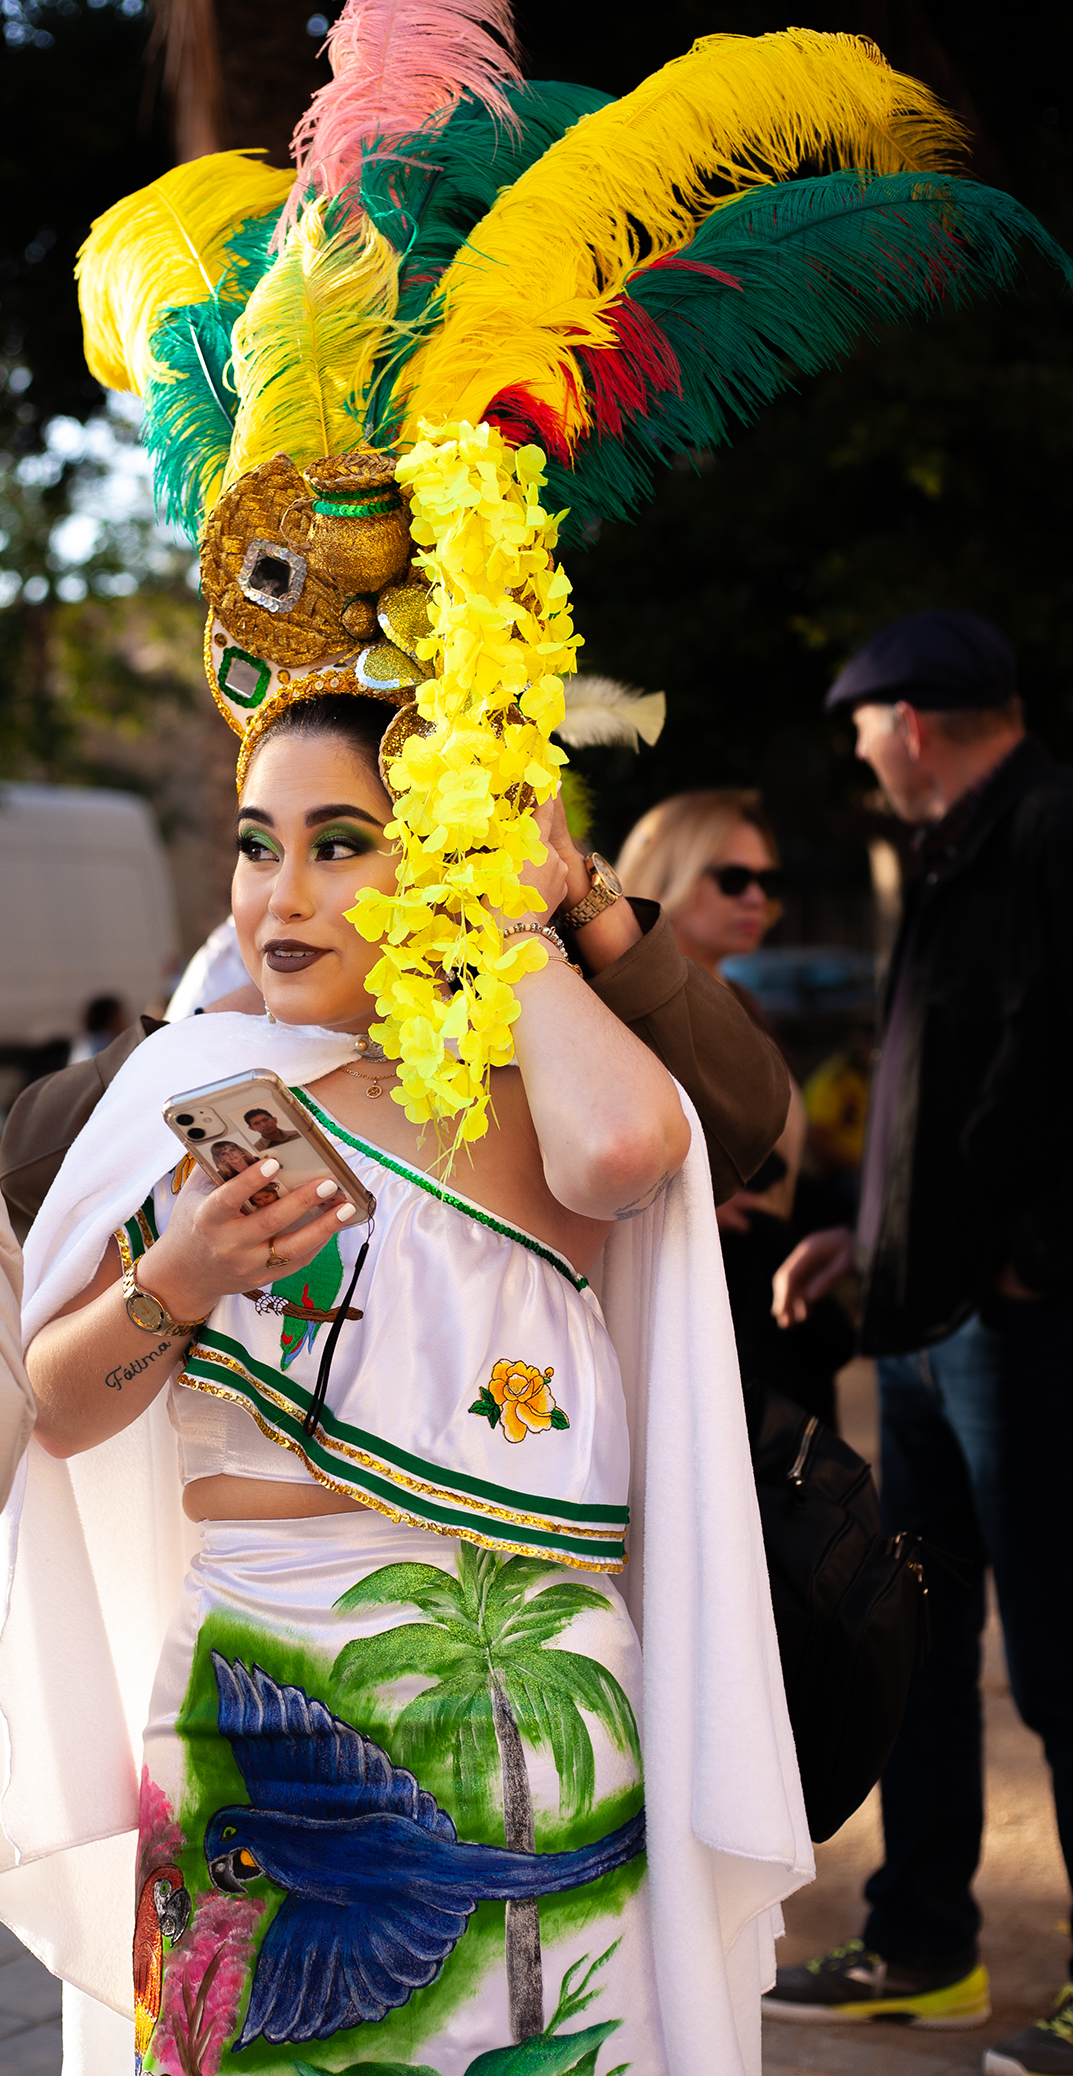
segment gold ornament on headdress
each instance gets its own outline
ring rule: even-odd
[[[236,780],[241,789],[253,750],[284,707],[337,692],[380,698],[411,713],[388,728],[381,768],[397,755],[408,735],[424,726],[412,705],[416,689],[430,673],[418,650],[430,634],[427,584],[413,569],[408,504],[396,481],[394,458],[363,445],[340,456],[323,457],[300,470],[282,453],[244,475],[223,496],[205,524],[201,555],[202,585],[210,603],[205,640],[206,669],[216,702],[242,741]]]

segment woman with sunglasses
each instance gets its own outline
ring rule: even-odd
[[[741,787],[684,792],[656,804],[633,828],[618,859],[618,874],[628,895],[658,901],[671,924],[679,951],[728,985],[755,1021],[764,1027],[762,1012],[752,995],[722,974],[723,961],[756,950],[782,913],[778,898],[783,880],[775,835],[758,791]],[[771,1317],[771,1282],[783,1248],[793,1237],[794,1200],[806,1135],[806,1117],[800,1090],[791,1078],[791,1103],[783,1135],[757,1175],[717,1210],[742,1378],[773,1384],[831,1425],[835,1418],[834,1372],[850,1354],[850,1335],[840,1312],[830,1304],[806,1334],[779,1334]]]

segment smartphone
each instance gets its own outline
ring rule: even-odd
[[[362,1223],[375,1211],[375,1200],[277,1074],[269,1070],[253,1070],[176,1095],[164,1106],[163,1117],[184,1148],[218,1185],[247,1170],[251,1171],[250,1209],[262,1209],[306,1183],[328,1177],[338,1182],[340,1195],[331,1202],[351,1201]],[[327,1206],[320,1202],[282,1230],[290,1234],[319,1217]],[[269,1155],[280,1162],[279,1172],[268,1181],[256,1172]]]

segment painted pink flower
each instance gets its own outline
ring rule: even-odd
[[[140,1785],[139,1812],[139,1889],[144,1874],[150,1867],[177,1861],[185,1846],[185,1839],[181,1829],[174,1820],[172,1807],[162,1789],[151,1780],[147,1767],[143,1766]]]
[[[223,2051],[236,2026],[252,1957],[254,1930],[265,1905],[261,1900],[231,1898],[212,1891],[200,1898],[188,1929],[167,1956],[160,2020],[153,2041],[153,2059],[167,2076],[218,2076]]]

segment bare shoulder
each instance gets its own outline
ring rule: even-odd
[[[488,1132],[483,1138],[460,1149],[449,1171],[444,1147],[449,1141],[450,1121],[442,1137],[430,1126],[412,1124],[397,1103],[367,1098],[362,1081],[339,1069],[311,1086],[313,1098],[350,1133],[444,1183],[446,1187],[555,1248],[583,1272],[594,1261],[608,1230],[607,1225],[569,1211],[553,1197],[545,1176],[542,1155],[521,1074],[515,1066],[492,1072],[492,1105]]]

